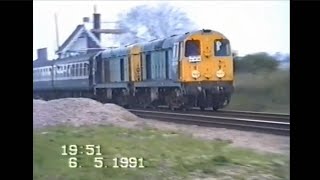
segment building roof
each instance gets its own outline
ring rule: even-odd
[[[86,34],[87,34],[87,37],[95,44],[93,45],[99,48],[103,48],[102,47],[99,41],[95,35],[93,33],[86,29],[86,27],[82,24],[83,25],[78,25],[76,28],[63,44],[62,44],[56,52],[57,54],[62,53],[68,51],[69,47],[78,40],[81,35]]]
[[[50,66],[54,63],[52,62],[54,61],[50,60],[36,59],[38,60],[34,60],[33,63],[33,68],[42,67],[46,66]]]

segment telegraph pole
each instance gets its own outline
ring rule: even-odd
[[[57,51],[59,48],[59,37],[58,24],[57,13],[54,14],[55,20],[56,34],[56,39],[57,47]]]

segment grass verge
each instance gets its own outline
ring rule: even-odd
[[[176,134],[172,132],[165,132],[152,129],[138,130],[125,129],[107,126],[85,127],[78,128],[66,127],[61,126],[38,131],[34,131],[34,147],[33,151],[34,155],[34,180],[46,179],[55,180],[103,180],[108,179],[121,180],[132,179],[145,180],[184,179],[192,179],[204,177],[247,179],[289,179],[289,156],[270,154],[258,154],[252,151],[234,148],[229,146],[227,142],[219,141],[218,142],[197,140],[185,135]],[[114,164],[112,159],[116,157],[139,157],[143,158],[143,168],[113,168]],[[62,155],[63,151],[62,145],[78,144],[78,155],[68,156]],[[80,145],[100,145],[102,155],[97,155],[89,156],[84,153],[91,151],[80,147]],[[94,165],[100,163],[94,163],[94,157],[104,157],[104,164],[108,166],[107,168],[95,168]],[[82,166],[82,168],[70,168],[67,160],[71,157],[78,157],[78,166]],[[125,167],[126,165],[125,159],[122,164]],[[135,166],[133,159],[131,165]]]

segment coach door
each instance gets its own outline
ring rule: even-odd
[[[105,75],[104,74],[103,72],[104,72],[103,62],[101,57],[101,53],[99,53],[93,57],[93,72],[94,84],[101,84],[103,79],[105,78],[101,76]]]

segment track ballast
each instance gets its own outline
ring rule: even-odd
[[[210,127],[215,127],[233,129],[266,133],[271,134],[290,136],[290,116],[285,114],[258,113],[258,112],[232,111],[217,111],[219,112],[201,111],[194,110],[192,111],[173,111],[161,109],[154,110],[136,109],[127,109],[131,112],[142,118],[153,119],[171,122],[196,125]]]

